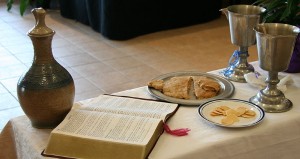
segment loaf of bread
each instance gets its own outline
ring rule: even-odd
[[[197,99],[204,99],[213,97],[217,95],[220,90],[220,84],[214,80],[206,77],[199,76],[195,76],[193,77],[194,83],[194,92]]]
[[[189,93],[190,91],[192,81],[192,77],[188,76],[181,76],[177,77],[173,77],[166,81],[165,82],[162,93],[164,94],[171,97],[182,99],[190,99]]]
[[[221,88],[219,83],[216,81],[210,78],[202,76],[178,76],[176,77],[172,77],[166,80],[155,80],[148,82],[148,86],[157,90],[161,91],[164,95],[180,99],[191,99],[190,94],[191,96],[190,90],[193,83],[194,88],[193,90],[194,94],[197,99],[203,99],[210,98],[216,96],[219,92]]]

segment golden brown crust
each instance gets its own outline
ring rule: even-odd
[[[210,98],[216,96],[220,90],[220,84],[217,82],[213,80],[206,77],[201,77],[195,76],[193,77],[194,83],[194,92],[197,99],[201,99]]]
[[[181,99],[190,99],[190,94],[189,94],[193,80],[194,82],[194,93],[197,99],[201,99],[210,98],[216,96],[220,90],[220,84],[214,80],[213,79],[202,76],[192,76],[194,77],[188,76],[180,76],[176,77],[173,77],[169,79],[165,80],[155,80],[148,82],[148,86],[160,91],[165,95],[168,96]]]
[[[190,99],[189,93],[191,85],[192,79],[192,77],[190,76],[180,76],[178,77],[173,77],[166,81],[165,82],[163,89],[163,94],[164,94],[171,97],[182,99]]]
[[[162,91],[164,86],[164,81],[162,80],[152,80],[154,81],[150,81],[148,84],[148,86],[157,90]]]
[[[207,91],[212,91],[219,92],[220,88],[220,84],[215,81],[211,80],[204,80],[200,85],[200,87]]]

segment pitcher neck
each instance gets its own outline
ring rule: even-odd
[[[34,49],[34,56],[33,63],[36,64],[41,64],[50,63],[54,61],[56,61],[55,60],[52,53],[52,40],[53,36],[41,37],[36,37],[30,36]]]

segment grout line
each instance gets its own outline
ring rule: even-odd
[[[1,81],[0,82],[0,83],[5,90],[14,98],[19,102],[19,100],[14,96],[10,90],[3,85]],[[1,110],[0,109],[0,111],[1,111]]]

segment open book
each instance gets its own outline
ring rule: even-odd
[[[74,158],[93,158],[110,159],[114,158],[121,159],[141,159],[146,158],[154,146],[159,137],[163,131],[163,122],[177,110],[178,104],[167,103],[133,98],[104,95],[100,95],[99,97],[80,102],[74,104],[73,108],[61,123],[51,132],[47,146],[43,154],[46,156]]]

